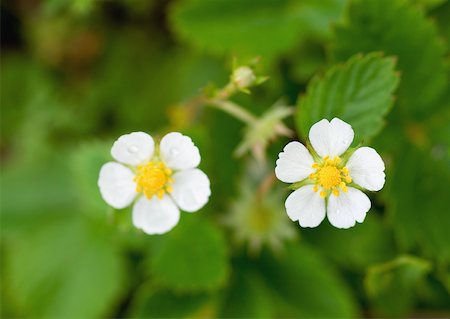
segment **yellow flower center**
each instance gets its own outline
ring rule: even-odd
[[[172,190],[171,184],[173,181],[171,177],[172,173],[172,170],[166,167],[165,164],[159,161],[151,161],[145,164],[137,166],[137,173],[134,179],[136,183],[136,192],[142,192],[147,198],[151,199],[155,195],[161,200],[166,192],[170,193]]]
[[[340,184],[341,180],[341,173],[337,167],[333,166],[325,166],[317,170],[317,179],[319,184],[325,188],[328,189],[332,188]]]
[[[338,157],[331,159],[327,156],[322,159],[321,163],[315,163],[311,166],[317,171],[309,176],[310,180],[315,183],[314,187],[314,191],[317,192],[321,188],[320,196],[324,198],[331,192],[333,195],[338,196],[340,195],[339,189],[344,192],[347,192],[347,183],[351,183],[352,181],[351,177],[350,177],[348,168],[342,165],[341,164],[341,159]]]

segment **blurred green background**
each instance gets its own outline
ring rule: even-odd
[[[450,1],[440,0],[319,0],[178,0],[164,1],[21,0],[1,2],[1,269],[1,317],[89,318],[108,317],[270,318],[289,317],[450,317],[450,260],[450,107],[448,38],[450,34]],[[234,58],[242,64],[259,55],[258,73],[271,79],[252,90],[252,95],[240,94],[232,98],[260,116],[282,96],[288,105],[299,105],[300,119],[289,118],[285,124],[294,129],[304,121],[312,121],[297,99],[304,94],[311,79],[356,54],[375,52],[394,57],[400,80],[393,107],[387,116],[383,110],[384,125],[363,141],[377,149],[386,161],[387,184],[381,192],[369,194],[373,205],[364,222],[348,230],[334,229],[326,220],[316,229],[302,229],[288,219],[283,205],[289,190],[271,178],[278,153],[290,139],[280,138],[269,146],[266,165],[255,161],[248,154],[238,159],[232,153],[242,139],[243,123],[210,107],[191,109],[186,103],[213,82],[219,88],[227,83]],[[172,130],[191,136],[202,151],[201,167],[211,179],[213,194],[207,206],[196,214],[182,214],[181,223],[171,232],[161,236],[148,236],[133,228],[129,210],[113,211],[100,198],[96,182],[101,165],[110,159],[109,151],[113,141],[122,134],[142,130],[159,137]]]

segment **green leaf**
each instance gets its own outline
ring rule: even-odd
[[[218,54],[229,53],[235,53],[246,56],[262,55],[268,57],[281,53],[295,46],[301,38],[308,36],[326,37],[330,23],[336,21],[342,14],[345,1],[341,0],[304,1],[280,0],[217,0],[213,1],[203,0],[189,0],[179,2],[172,7],[170,18],[173,28],[179,36],[196,46]]]
[[[448,236],[448,225],[450,225],[450,214],[448,214],[448,185],[450,185],[450,170],[448,164],[448,153],[444,156],[439,156],[440,151],[445,154],[446,150],[440,149],[438,144],[431,153],[424,152],[411,146],[405,146],[400,148],[394,158],[392,169],[386,174],[391,177],[387,180],[386,191],[388,203],[388,214],[396,229],[396,238],[403,249],[410,250],[417,248],[421,248],[426,256],[445,264],[450,263],[450,236]]]
[[[395,256],[393,235],[380,219],[373,209],[367,216],[364,223],[352,228],[345,230],[338,229],[325,222],[319,233],[314,229],[305,229],[301,232],[305,239],[314,244],[318,249],[326,254],[343,268],[362,271],[372,264],[387,261]]]
[[[176,293],[164,290],[156,290],[151,284],[145,284],[137,290],[137,295],[132,306],[130,313],[127,317],[136,318],[180,318],[191,317],[202,308],[206,306],[209,299],[207,294],[176,294]]]
[[[0,202],[2,222],[3,224],[2,232],[6,232],[20,230],[25,226],[35,223],[41,222],[39,219],[41,215],[48,213],[54,213],[61,214],[61,207],[72,207],[76,201],[75,193],[68,174],[69,166],[67,160],[68,156],[67,152],[61,151],[59,152],[53,152],[48,156],[43,159],[37,158],[32,162],[21,163],[9,167],[2,172],[2,177],[0,180],[0,184],[2,191],[2,199]],[[64,213],[68,215],[73,213],[73,209]]]
[[[440,107],[435,105],[448,86],[447,82],[445,62],[444,58],[445,50],[443,43],[439,38],[436,28],[431,21],[427,20],[422,11],[400,0],[366,0],[364,1],[355,1],[349,8],[349,16],[346,24],[336,29],[336,35],[332,51],[337,60],[344,60],[356,53],[363,52],[382,51],[387,55],[393,55],[398,57],[398,67],[401,72],[402,78],[398,93],[398,103],[404,114],[412,114],[415,118],[420,119],[432,112],[434,107]]]
[[[382,264],[375,265],[369,268],[365,280],[365,287],[368,295],[375,308],[376,316],[407,316],[414,303],[415,289],[420,281],[431,269],[431,264],[425,260],[410,256],[401,256],[389,262]]]
[[[73,174],[73,178],[79,199],[83,209],[87,213],[98,217],[99,213],[104,219],[106,213],[107,205],[101,197],[97,183],[100,170],[103,164],[113,160],[110,154],[111,143],[90,142],[92,143],[86,143],[75,149],[71,157],[71,165]]]
[[[273,318],[275,313],[275,308],[273,303],[271,290],[259,272],[258,268],[247,264],[243,261],[241,261],[233,267],[235,270],[229,284],[229,288],[223,301],[222,307],[218,316],[220,318]]]
[[[224,283],[228,272],[228,261],[225,241],[220,231],[215,227],[204,220],[198,219],[202,216],[196,215],[190,216],[184,216],[185,218],[178,226],[163,238],[161,245],[155,252],[150,261],[151,273],[154,277],[155,282],[178,291],[192,291],[209,290],[217,288]]]
[[[98,232],[93,225],[89,225],[78,217],[67,217],[48,221],[33,230],[16,237],[9,238],[9,245],[6,251],[6,271],[7,285],[10,289],[12,301],[19,315],[27,317],[77,317],[82,318],[103,316],[109,314],[111,307],[121,292],[123,275],[123,264],[117,250],[108,237]]]
[[[325,118],[330,120],[334,117],[338,117],[352,125],[353,129],[359,138],[368,138],[375,135],[383,126],[383,118],[389,110],[393,101],[392,95],[398,84],[398,76],[394,70],[395,62],[394,58],[384,57],[379,53],[372,53],[365,56],[356,55],[344,64],[336,65],[327,71],[323,77],[317,77],[311,80],[305,95],[299,97],[298,104],[298,112],[296,116],[297,127],[302,135],[306,138],[310,127],[315,123]]]
[[[291,245],[286,247],[285,253],[277,258],[267,255],[263,256],[261,268],[267,281],[267,283],[274,295],[274,299],[277,303],[277,317],[357,317],[357,310],[355,301],[344,281],[339,276],[329,264],[312,250],[306,246],[297,246]]]

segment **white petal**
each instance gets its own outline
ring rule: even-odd
[[[383,161],[379,154],[372,148],[368,147],[361,147],[354,152],[347,162],[346,166],[349,170],[351,177],[355,183],[364,188],[371,191],[377,191],[383,188],[385,181],[385,166]]]
[[[362,223],[364,221],[365,217],[371,206],[371,203],[366,194],[357,189],[348,186],[348,191],[345,193],[341,191],[339,196],[330,195],[329,200],[328,198],[327,214],[329,220],[332,225],[338,228],[349,228],[355,225],[356,222]]]
[[[198,148],[195,146],[190,137],[181,134],[177,132],[169,133],[162,138],[160,145],[160,150],[161,156],[166,165],[171,168],[177,170],[182,170],[194,168],[198,166],[200,162],[200,156]]]
[[[206,174],[199,169],[189,169],[191,170],[186,170],[175,173],[172,177],[174,181],[173,185],[173,192],[170,194],[178,206],[183,210],[187,212],[195,212],[204,206],[208,201],[210,194],[211,196],[210,182]]]
[[[99,176],[98,184],[102,198],[111,206],[117,209],[121,209],[131,204],[137,193],[135,190],[136,186],[133,180],[134,176],[133,172],[128,168],[118,163],[112,162],[108,162],[102,166]]]
[[[141,229],[146,233],[150,235],[155,234],[162,234],[171,230],[179,222],[180,212],[178,208],[169,196],[165,196],[161,199],[155,196],[150,199],[142,195],[133,207],[132,218],[133,223],[137,228]]]
[[[299,221],[300,226],[305,227],[315,227],[319,225],[325,217],[325,200],[319,196],[319,192],[313,192],[313,185],[308,185],[303,187],[302,187],[290,194],[286,200],[285,205],[288,216],[294,221]]]
[[[111,152],[112,156],[118,161],[125,164],[133,165],[137,165],[147,161],[153,156],[154,150],[154,142],[152,137],[146,133],[142,132],[134,132],[129,134],[123,135],[116,140],[113,145]]]
[[[288,183],[292,183],[300,181],[304,179],[314,172],[312,165],[314,161],[312,157],[304,145],[298,142],[294,141],[287,144],[284,148],[283,152],[279,153],[279,158],[276,163],[275,173],[278,179],[284,182]]]
[[[335,117],[330,123],[328,120],[324,119],[314,124],[311,128],[309,134],[309,139],[317,154],[323,157],[328,156],[333,157],[338,156],[344,153],[352,143],[354,136],[354,132],[351,126],[345,122]]]

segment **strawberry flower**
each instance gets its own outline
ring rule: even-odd
[[[287,197],[285,205],[288,216],[294,221],[298,221],[301,227],[317,227],[327,215],[330,224],[338,228],[349,228],[364,221],[365,217],[371,206],[369,198],[360,189],[375,191],[381,190],[385,182],[385,166],[381,157],[373,148],[363,147],[356,149],[349,149],[354,137],[354,132],[351,126],[338,118],[334,118],[330,121],[324,119],[313,125],[309,133],[309,140],[313,149],[311,154],[305,146],[296,141],[288,143],[280,154],[276,164],[275,172],[278,179],[287,183],[294,183],[293,188],[297,189]]]
[[[134,132],[120,137],[112,146],[111,155],[118,162],[109,162],[103,165],[100,171],[98,183],[102,197],[109,205],[117,209],[121,209],[133,204],[132,219],[134,226],[149,234],[160,234],[168,232],[178,223],[180,216],[180,209],[187,212],[196,212],[207,203],[210,195],[210,181],[204,172],[197,168],[200,162],[200,156],[199,151],[190,138],[177,132],[169,133],[162,138],[160,143],[156,146],[152,137],[144,132]]]

